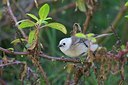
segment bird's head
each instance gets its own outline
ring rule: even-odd
[[[72,39],[70,38],[65,38],[60,41],[58,46],[62,52],[63,52],[69,49],[71,45],[72,41]]]

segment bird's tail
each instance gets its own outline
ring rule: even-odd
[[[108,36],[112,35],[114,33],[111,33],[107,34],[103,34],[95,36],[95,38],[98,38]]]

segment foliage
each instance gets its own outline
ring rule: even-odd
[[[85,15],[92,6],[84,2],[85,0],[55,0],[49,0],[48,4],[44,4],[43,0],[38,0],[39,4],[36,0],[31,1],[31,0],[25,1],[27,0],[12,0],[10,5],[13,10],[14,14],[19,21],[15,24],[19,29],[24,31],[28,37],[24,38],[19,32],[13,25],[13,20],[9,18],[12,17],[8,13],[6,14],[5,10],[2,4],[5,4],[7,0],[1,0],[0,9],[0,47],[6,48],[13,53],[13,52],[18,51],[22,52],[23,51],[28,51],[35,54],[34,56],[18,55],[12,55],[1,52],[0,56],[1,58],[0,63],[6,64],[7,66],[0,68],[0,80],[4,80],[9,85],[17,85],[22,83],[21,80],[26,84],[45,84],[44,79],[39,71],[38,64],[40,64],[44,69],[49,79],[51,84],[56,85],[62,85],[65,83],[68,74],[66,68],[67,63],[63,62],[59,62],[54,60],[50,61],[46,59],[37,57],[39,51],[43,51],[45,53],[49,55],[56,56],[64,56],[57,47],[58,42],[63,38],[71,35],[69,34],[72,30],[73,23],[79,23],[83,29],[83,25],[87,16]],[[100,62],[101,55],[96,54],[100,57],[96,57],[95,65],[99,68],[98,72],[94,72],[94,69],[91,68],[83,69],[87,72],[80,79],[79,84],[93,85],[97,85],[98,82],[97,77],[100,80],[104,79],[104,84],[107,85],[111,84],[115,85],[119,84],[121,78],[124,76],[123,84],[126,85],[128,84],[127,80],[128,76],[127,70],[128,70],[127,66],[127,62],[122,63],[123,59],[127,59],[127,55],[124,55],[120,60],[116,60],[107,58],[102,58]],[[85,38],[89,39],[95,43],[99,41],[94,37],[94,34],[102,34],[104,30],[106,30],[108,26],[112,24],[112,21],[116,18],[115,16],[120,9],[123,3],[125,3],[126,8],[128,4],[127,0],[93,0],[94,1],[98,1],[97,5],[96,10],[93,15],[86,32],[86,35],[80,32],[79,32],[74,35],[81,38]],[[126,43],[128,39],[127,19],[128,17],[126,13],[117,25],[116,30],[115,30],[121,40],[121,45],[117,44],[118,39],[114,35],[107,37],[100,41],[100,45],[106,47],[99,51],[102,56],[106,51],[115,52],[113,53],[118,56],[123,54],[120,54],[127,50]],[[33,4],[36,2],[36,6],[40,5],[38,12],[36,7]],[[81,63],[83,63],[84,59],[81,59]],[[26,76],[27,71],[29,74],[29,76]],[[108,70],[110,66],[112,70]],[[72,68],[68,68],[68,73],[70,69]],[[98,77],[94,74],[97,73]],[[87,2],[92,0],[86,0]],[[78,8],[80,10],[74,10]],[[46,29],[48,28],[54,28],[52,29]],[[63,35],[62,33],[66,34],[68,35]],[[76,75],[75,75],[70,77],[72,78]],[[126,75],[121,75],[124,73]],[[39,60],[40,62],[35,61]],[[107,66],[108,64],[109,62],[109,66]],[[81,68],[80,66],[77,68]],[[109,71],[111,71],[110,73],[109,75]]]

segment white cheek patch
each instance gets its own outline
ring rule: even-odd
[[[90,47],[91,52],[92,51],[96,51],[97,47],[98,49],[98,44],[92,44]]]

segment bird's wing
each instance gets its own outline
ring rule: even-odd
[[[89,41],[87,39],[75,37],[76,36],[72,36],[71,39],[72,39],[72,43],[71,46],[74,45],[78,44],[79,43],[84,43],[87,48],[89,44]]]

